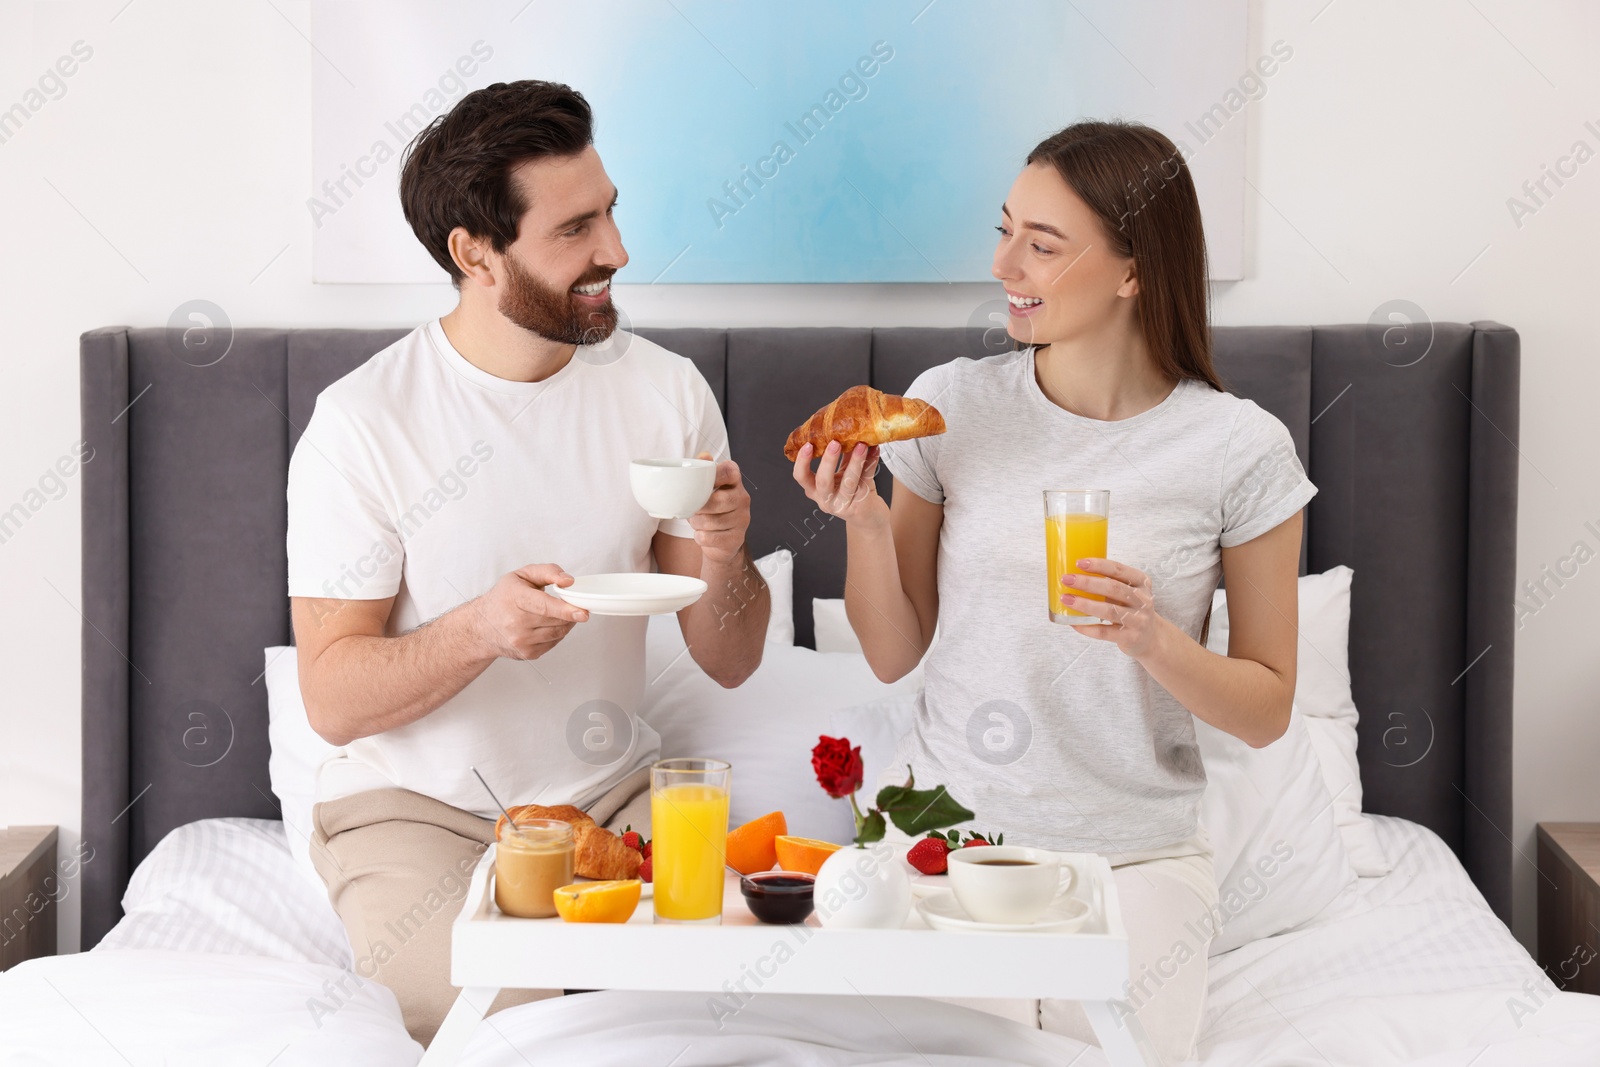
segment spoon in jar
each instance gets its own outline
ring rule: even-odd
[[[476,767],[472,765],[471,769],[491,798],[497,808],[502,811],[507,821],[507,827],[510,832],[520,838],[522,835],[513,818],[509,812],[494,793]]]

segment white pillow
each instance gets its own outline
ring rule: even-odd
[[[327,742],[310,727],[299,684],[296,649],[291,646],[276,646],[265,649],[265,683],[267,687],[269,718],[269,776],[271,789],[279,801],[288,847],[296,869],[326,898],[326,889],[310,858],[311,813],[315,800],[318,774],[324,761],[344,754],[344,750]]]
[[[814,644],[816,651],[824,653],[861,653],[862,649],[858,638],[848,620],[844,600],[840,598],[813,598]]]
[[[122,900],[125,915],[102,940],[96,950],[160,950],[247,955],[348,968],[353,964],[348,939],[320,881],[313,890],[304,884],[287,849],[282,823],[257,818],[204,819],[173,829],[135,869]]]
[[[847,844],[853,837],[854,825],[848,801],[831,799],[819,786],[811,769],[810,754],[820,736],[833,733],[833,711],[905,691],[916,692],[905,680],[888,686],[877,680],[861,654],[820,653],[800,646],[766,645],[760,667],[739,687],[727,690],[709,678],[687,654],[677,621],[669,615],[650,618],[646,640],[647,688],[638,716],[660,734],[662,757],[711,756],[732,763],[730,826],[736,826],[773,810],[784,811],[789,833]]]
[[[795,635],[793,592],[794,552],[787,549],[780,549],[754,561],[769,589],[771,612],[765,640],[769,643],[793,646]]]
[[[1193,724],[1208,780],[1198,814],[1214,849],[1213,864],[1219,892],[1218,909],[1213,921],[1217,930],[1207,954],[1214,956],[1252,941],[1286,931],[1312,919],[1356,878],[1332,813],[1331,797],[1324,783],[1300,710],[1295,706],[1284,737],[1258,750],[1196,718]]]
[[[1358,713],[1351,691],[1348,663],[1351,569],[1341,565],[1319,574],[1300,577],[1298,585],[1299,640],[1294,701],[1307,719],[1307,726],[1329,793],[1333,798],[1335,818],[1353,868],[1363,876],[1383,875],[1391,869],[1371,823],[1362,815],[1362,790],[1356,753]],[[1225,589],[1214,592],[1211,624],[1205,647],[1226,656],[1229,629]]]
[[[813,598],[814,646],[818,652],[863,654],[860,642],[848,619],[844,600],[840,598]],[[902,680],[918,688],[921,684],[923,665],[939,638],[939,630],[936,624],[935,634],[922,660]]]
[[[830,717],[830,736],[848,738],[853,746],[861,747],[866,797],[875,797],[877,790],[887,783],[903,784],[906,778],[906,766],[892,764],[900,740],[913,730],[918,691],[905,690],[865,703],[836,710]]]

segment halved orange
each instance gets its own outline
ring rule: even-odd
[[[775,849],[778,865],[783,870],[807,873],[815,875],[829,856],[844,846],[834,843],[808,838],[780,835],[775,838]]]
[[[638,879],[623,880],[580,882],[558,888],[553,892],[554,904],[560,917],[566,922],[624,923],[632,916],[641,898],[642,882]]]
[[[752,874],[772,869],[778,859],[775,846],[776,837],[787,834],[786,818],[780,810],[759,817],[730,832],[726,840],[726,863],[742,874]]]

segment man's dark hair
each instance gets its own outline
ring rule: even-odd
[[[458,286],[464,276],[449,254],[448,235],[459,225],[475,237],[487,238],[495,252],[503,252],[517,237],[519,220],[528,206],[512,178],[512,168],[530,159],[576,155],[593,143],[592,111],[582,95],[564,84],[535,80],[523,80],[510,83],[496,83],[470,93],[421,131],[408,147],[401,166],[400,197],[404,215],[421,243]]]

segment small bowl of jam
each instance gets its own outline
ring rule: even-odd
[[[761,922],[771,924],[802,924],[814,911],[814,894],[815,876],[808,873],[774,870],[741,877],[741,890],[751,913]]]

